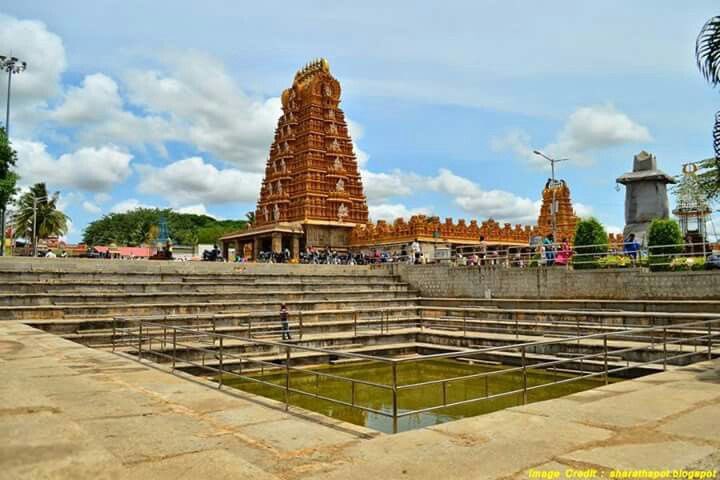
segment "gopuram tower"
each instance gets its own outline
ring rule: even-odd
[[[540,213],[538,220],[538,231],[542,237],[555,232],[555,241],[560,242],[564,239],[571,243],[573,242],[578,219],[573,208],[569,188],[564,180],[554,182],[549,179],[544,188],[542,194],[542,203]]]
[[[292,86],[284,91],[281,96],[283,114],[278,120],[255,213],[255,224],[247,231],[221,238],[227,251],[228,244],[236,243],[236,253],[254,257],[261,251],[273,251],[277,253],[289,248],[294,259],[298,257],[299,250],[307,246],[340,249],[347,248],[350,231],[358,224],[368,224],[368,210],[356,159],[344,114],[339,107],[341,91],[340,83],[332,76],[326,59],[319,59],[310,63],[296,73]]]

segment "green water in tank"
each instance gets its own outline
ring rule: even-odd
[[[521,371],[501,372],[516,367],[472,364],[452,359],[415,361],[397,364],[397,380],[399,386],[488,372],[498,372],[490,376],[449,381],[446,385],[436,384],[397,390],[398,414],[479,397],[491,396],[522,389],[523,376]],[[350,403],[370,409],[388,414],[392,414],[392,390],[358,383],[353,386],[349,380],[319,376],[312,373],[317,372],[353,379],[388,385],[392,385],[392,366],[386,363],[369,361],[352,364],[308,367],[290,372],[290,388]],[[400,417],[397,422],[397,432],[429,426],[467,417],[475,416],[522,404],[523,396],[519,393]],[[348,422],[388,433],[393,432],[393,420],[388,416],[292,392],[288,399],[290,404]],[[286,377],[284,367],[247,375],[283,388],[278,388],[229,375],[223,377],[224,384],[253,394],[284,402]],[[559,397],[604,385],[603,375],[527,390],[527,402],[535,402]],[[527,369],[527,384],[529,388],[573,378],[573,374]]]

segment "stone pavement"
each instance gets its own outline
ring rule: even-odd
[[[296,409],[286,412],[272,401],[210,388],[203,381],[184,378],[112,353],[92,350],[16,322],[1,322],[0,335],[0,478],[140,478],[329,479],[418,478],[437,479],[528,478],[529,469],[597,468],[599,477],[608,477],[611,469],[720,468],[720,361],[708,362],[543,402],[396,435],[384,435]]]

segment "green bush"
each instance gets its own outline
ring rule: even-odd
[[[576,229],[574,241],[574,248],[577,256],[573,258],[573,268],[580,269],[599,268],[598,257],[602,257],[608,250],[608,236],[602,224],[596,218],[588,218],[579,222]]]
[[[601,268],[626,268],[632,265],[632,260],[629,256],[621,255],[608,255],[597,260],[596,265]]]
[[[706,259],[703,257],[677,257],[672,259],[670,263],[670,270],[675,271],[686,271],[690,270],[694,271],[705,270]]]
[[[649,257],[649,264],[651,271],[665,271],[671,269],[671,262],[675,254],[682,252],[684,244],[681,230],[677,222],[673,220],[665,219],[655,219],[652,222],[648,231],[647,241]]]

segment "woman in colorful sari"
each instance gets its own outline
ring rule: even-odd
[[[563,238],[562,243],[560,250],[556,252],[555,259],[555,264],[559,265],[564,266],[568,265],[573,253],[568,244],[567,239]]]

